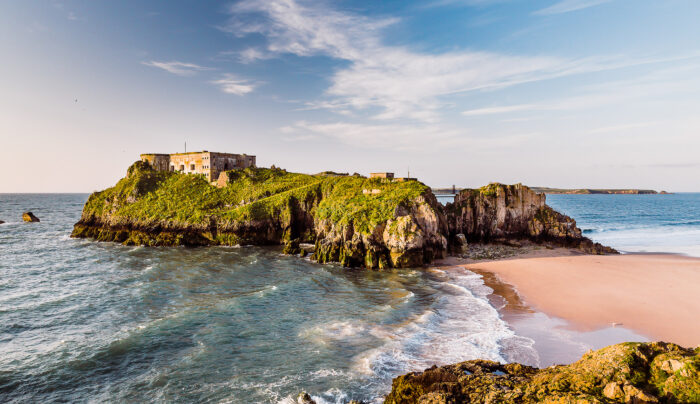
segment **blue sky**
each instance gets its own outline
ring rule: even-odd
[[[193,1],[7,1],[0,3],[0,143],[7,169],[0,171],[0,192],[31,192],[92,191],[112,185],[141,152],[171,152],[202,149],[256,154],[260,165],[311,173],[327,170],[348,172],[407,171],[433,186],[479,186],[492,181],[562,187],[635,187],[699,192],[700,158],[700,3],[692,0],[499,0],[363,1],[246,0],[237,2]]]

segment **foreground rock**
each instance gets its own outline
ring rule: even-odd
[[[513,246],[513,240],[525,239],[573,247],[596,253],[614,252],[583,237],[574,220],[546,207],[544,197],[521,185],[510,186],[495,184],[476,190],[463,190],[447,208],[438,203],[430,188],[417,181],[395,181],[329,173],[313,175],[291,173],[281,169],[250,168],[226,172],[215,188],[203,176],[153,170],[146,162],[136,162],[127,170],[127,175],[113,187],[91,195],[85,206],[80,220],[74,227],[72,237],[118,242],[128,245],[164,246],[241,245],[284,245],[285,254],[311,255],[319,263],[338,262],[345,266],[373,268],[416,267],[444,257],[448,251],[464,253],[472,241],[502,242]]]
[[[5,222],[1,220],[0,219],[0,224],[4,224]]]
[[[584,355],[581,360],[570,365],[538,369],[518,364],[501,364],[489,361],[475,360],[442,367],[433,367],[421,372],[411,373],[394,379],[391,393],[385,398],[385,403],[429,403],[433,404],[450,403],[537,403],[541,402],[558,403],[700,403],[700,349],[686,349],[673,344],[657,342],[653,343],[626,343],[614,345]]]
[[[32,212],[24,212],[22,216],[23,221],[28,222],[40,222],[40,219],[35,216]]]

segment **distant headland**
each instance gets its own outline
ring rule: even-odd
[[[602,194],[619,194],[640,195],[644,194],[653,195],[663,195],[672,194],[672,192],[641,189],[597,189],[587,188],[569,189],[561,188],[539,187],[530,187],[530,189],[538,193],[549,194],[570,194],[579,195]],[[453,187],[451,188],[433,188],[432,190],[436,195],[441,194],[454,194],[461,191],[462,188]]]
[[[669,192],[643,189],[591,189],[587,188],[575,189],[547,188],[549,187],[531,187],[536,192],[548,194],[670,194]]]

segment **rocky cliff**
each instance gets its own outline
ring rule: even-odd
[[[481,241],[530,240],[534,242],[548,242],[561,246],[579,248],[586,252],[598,254],[617,253],[613,249],[594,243],[590,239],[583,237],[574,219],[555,211],[545,203],[546,196],[520,184],[510,185],[494,183],[478,189],[464,189],[456,195],[454,203],[446,206],[447,219],[450,229],[451,239],[454,243],[456,235],[463,234],[469,242]]]
[[[215,188],[202,176],[152,170],[148,163],[136,162],[128,169],[127,175],[113,187],[90,195],[80,220],[74,227],[72,237],[118,242],[128,245],[164,246],[239,245],[285,245],[284,252],[291,254],[307,253],[299,244],[315,244],[313,258],[320,262],[338,262],[346,266],[363,266],[368,268],[415,267],[443,257],[451,247],[449,242],[496,241],[523,239],[575,247],[594,253],[614,252],[583,238],[573,219],[555,212],[545,204],[545,197],[523,186],[494,184],[475,190],[463,190],[447,208],[439,204],[430,189],[418,181],[396,181],[327,173],[312,175],[293,173],[280,169],[251,168],[225,172],[225,181]]]
[[[427,187],[416,181],[398,182],[354,176],[320,174],[310,175],[292,173],[279,169],[252,168],[227,172],[228,183],[218,187],[211,186],[203,176],[153,170],[147,163],[137,162],[128,169],[127,176],[111,188],[91,195],[84,208],[80,221],[74,226],[73,237],[119,242],[128,245],[263,245],[285,244],[285,253],[299,253],[299,243],[312,243],[316,245],[314,256],[319,262],[339,262],[347,266],[362,266],[378,268],[418,266],[443,256],[447,248],[447,227],[441,207]]]
[[[585,354],[581,360],[570,365],[539,369],[513,363],[505,365],[490,361],[474,360],[442,367],[433,367],[421,372],[410,373],[394,379],[391,393],[385,398],[385,403],[395,404],[412,403],[434,404],[451,403],[682,403],[700,403],[700,348],[686,349],[673,344],[659,343],[623,343]]]

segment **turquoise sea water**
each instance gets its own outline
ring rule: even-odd
[[[282,255],[279,248],[147,248],[69,239],[72,226],[78,219],[87,194],[48,195],[0,194],[0,219],[9,222],[0,226],[0,402],[211,402],[216,403],[285,402],[304,389],[321,403],[341,403],[352,398],[379,403],[390,387],[391,378],[408,371],[475,358],[546,365],[550,362],[537,348],[533,335],[541,332],[536,322],[510,328],[487,297],[491,291],[478,275],[465,270],[446,271],[421,269],[380,272],[347,269]],[[580,212],[579,223],[594,236],[616,227],[596,218],[590,204],[554,197],[550,203],[572,215]],[[658,201],[676,201],[697,210],[697,195],[689,197],[659,197]],[[20,214],[31,209],[42,221],[38,223],[21,223]],[[576,356],[598,343],[564,345]],[[560,330],[545,337],[566,344],[571,336]],[[634,206],[635,196],[625,202]],[[663,212],[680,212],[675,208]]]

